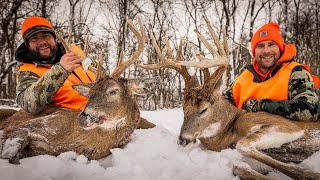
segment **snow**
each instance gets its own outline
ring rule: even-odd
[[[191,146],[183,147],[178,145],[177,141],[181,125],[183,121],[183,114],[182,109],[178,109],[151,111],[141,111],[143,117],[158,125],[152,129],[143,130],[137,129],[132,135],[132,140],[125,147],[112,149],[112,154],[105,158],[97,160],[88,160],[85,156],[76,154],[75,152],[66,152],[61,154],[57,157],[47,155],[43,155],[21,159],[21,165],[13,165],[8,163],[8,160],[0,159],[0,168],[1,180],[66,180],[106,180],[110,179],[115,180],[124,180],[128,179],[133,180],[185,180],[228,179],[226,180],[240,179],[232,174],[232,168],[235,163],[241,163],[242,156],[235,149],[227,149],[220,152],[210,151],[202,147],[199,143]],[[320,172],[320,151],[313,155],[300,164],[315,171]],[[272,172],[267,175],[277,179],[291,179],[281,173],[277,172]]]
[[[18,151],[21,146],[20,142],[19,141],[23,140],[20,138],[8,138],[3,144],[1,155],[0,157],[5,158],[10,158],[14,156]]]

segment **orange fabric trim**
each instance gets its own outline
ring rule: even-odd
[[[245,101],[251,98],[259,99],[288,100],[288,90],[289,80],[291,75],[292,69],[297,66],[301,64],[294,62],[289,63],[284,63],[281,69],[274,76],[267,80],[259,83],[253,82],[254,77],[252,73],[248,70],[246,70],[242,73],[240,75],[235,82],[233,88],[233,95],[235,104],[238,108],[242,108]]]
[[[320,78],[319,77],[315,75],[311,75],[314,81],[315,87],[317,90],[319,88],[320,84]]]
[[[63,85],[57,92],[54,96],[52,100],[53,103],[61,106],[76,110],[83,110],[88,100],[87,98],[83,96],[71,87],[74,85],[84,83],[90,83],[94,82],[95,78],[95,77],[94,73],[90,72],[91,71],[84,72],[82,66],[81,66],[74,70],[74,72],[78,75],[70,74],[69,76],[65,81]],[[25,63],[19,68],[18,72],[24,71],[28,71],[32,72],[36,74],[40,77],[41,77],[52,67],[39,66],[37,67],[33,64]],[[76,77],[78,76],[79,78]]]
[[[315,89],[318,89],[320,85],[320,81],[319,76],[318,76],[311,74],[312,78],[314,82]],[[310,73],[311,72],[311,68],[307,65],[302,64],[306,70],[307,69]]]

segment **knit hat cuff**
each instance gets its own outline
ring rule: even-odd
[[[285,52],[284,51],[285,45],[284,40],[280,33],[280,29],[279,25],[273,22],[271,22],[263,26],[259,29],[257,31],[252,38],[251,45],[252,51],[252,55],[255,56],[255,49],[258,44],[263,41],[270,40],[275,42],[279,47],[281,53]]]
[[[48,27],[44,26],[35,26],[35,27],[28,29],[25,33],[24,40],[26,41],[33,35],[39,32],[48,32],[52,33],[55,38],[55,31],[52,29]]]

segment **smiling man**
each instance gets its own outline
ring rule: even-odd
[[[257,30],[252,39],[251,46],[254,59],[252,64],[247,66],[231,86],[231,87],[224,92],[224,96],[236,106],[245,109],[250,112],[264,111],[282,116],[293,120],[310,121],[315,121],[318,119],[319,107],[319,97],[316,91],[315,84],[309,67],[298,63],[293,60],[297,52],[296,48],[294,44],[285,44],[283,38],[280,33],[280,28],[277,23],[270,22]]]
[[[47,19],[37,16],[33,16],[26,19],[22,25],[22,37],[24,41],[18,48],[16,51],[16,59],[19,63],[19,69],[17,75],[17,104],[24,110],[32,114],[36,114],[44,110],[49,104],[53,104],[76,110],[82,110],[84,107],[88,99],[80,94],[72,88],[72,85],[95,82],[95,75],[89,71],[85,71],[81,65],[83,58],[83,53],[79,47],[72,46],[74,52],[66,52],[62,44],[57,41],[54,29]]]

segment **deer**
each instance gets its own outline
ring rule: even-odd
[[[255,160],[285,174],[294,179],[320,179],[320,173],[312,171],[294,164],[288,164],[288,162],[293,162],[298,163],[320,150],[320,122],[299,122],[290,120],[283,117],[263,112],[248,112],[235,106],[219,93],[222,85],[221,79],[225,71],[229,64],[229,52],[226,33],[227,32],[223,31],[223,44],[220,43],[218,36],[213,29],[208,19],[204,17],[209,33],[214,42],[216,49],[196,28],[194,31],[198,37],[212,55],[212,59],[207,58],[203,55],[196,55],[200,61],[182,61],[182,38],[180,42],[175,59],[173,56],[173,50],[171,49],[167,35],[165,33],[166,49],[167,58],[166,59],[153,36],[152,43],[159,59],[159,63],[153,64],[139,64],[139,67],[152,70],[163,68],[170,68],[176,70],[183,78],[185,82],[183,106],[184,119],[178,140],[178,144],[184,147],[199,141],[204,148],[214,151],[219,151],[229,148],[234,148],[245,157]],[[254,169],[247,164],[243,163],[235,163],[233,167],[233,173],[243,179],[273,179]],[[190,67],[199,68],[203,70],[204,78],[204,82],[201,86],[196,77],[189,74],[188,69]],[[218,68],[210,75],[209,67]]]
[[[139,29],[134,26],[132,20],[128,20],[128,26],[137,39],[138,46],[132,56],[127,60],[120,58],[117,65],[111,75],[107,74],[103,69],[102,64],[102,58],[100,58],[96,74],[97,74],[95,83],[88,83],[73,85],[74,89],[89,99],[83,111],[78,111],[56,106],[50,106],[38,115],[32,115],[21,110],[8,118],[0,122],[0,157],[4,159],[9,159],[9,163],[18,164],[22,158],[40,155],[44,154],[56,156],[67,151],[72,151],[85,156],[89,159],[99,159],[110,154],[110,149],[125,146],[130,140],[130,136],[142,120],[138,106],[133,95],[141,96],[151,92],[156,86],[158,80],[149,78],[143,79],[127,79],[119,77],[123,71],[137,60],[143,51],[145,42],[145,33],[142,22],[138,18]]]

